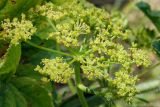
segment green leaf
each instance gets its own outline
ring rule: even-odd
[[[22,6],[20,10],[20,13],[26,11],[32,7],[33,7],[42,3],[43,0],[26,0],[25,5]]]
[[[160,54],[160,40],[157,40],[153,42],[152,45],[154,49],[157,53],[159,56]]]
[[[6,0],[6,3],[2,2],[2,3],[0,2],[2,6],[0,7],[4,7],[0,10],[0,20],[2,20],[6,18],[12,18],[24,12],[27,12],[25,11],[32,7],[36,5],[41,3],[43,0]],[[5,0],[1,0],[3,1]]]
[[[18,91],[16,87],[15,87],[11,84],[9,84],[10,89],[12,93],[14,96],[14,98],[16,102],[16,107],[27,107],[27,102],[23,95]]]
[[[136,96],[137,99],[145,103],[149,103],[149,101],[143,98],[137,97]]]
[[[18,88],[20,92],[22,92],[25,97],[29,103],[29,107],[54,107],[53,105],[51,92],[50,92],[41,85],[34,79],[27,77],[16,77],[18,78],[13,78],[11,82]]]
[[[4,7],[7,1],[8,0],[0,0],[0,10]]]
[[[3,107],[3,103],[4,99],[2,95],[0,93],[0,107]]]
[[[17,69],[16,76],[20,77],[25,76],[33,78],[37,80],[40,80],[41,78],[41,74],[40,76],[39,72],[34,71],[35,68],[36,67],[30,64],[20,64],[18,68]]]
[[[148,3],[142,1],[140,2],[139,2],[136,4],[139,9],[151,20],[158,30],[159,32],[160,30],[160,11],[151,10],[151,9]]]
[[[17,45],[10,45],[7,51],[7,52],[2,60],[1,64],[0,65],[0,75],[5,74],[12,72],[14,74],[19,63],[21,54],[21,45],[19,44]]]
[[[7,0],[6,4],[3,9],[0,10],[0,20],[3,20],[5,18],[12,17],[16,16],[21,6],[22,7],[23,6],[26,1],[27,0]]]
[[[36,21],[34,22],[36,27],[38,28],[37,33],[35,35],[39,37],[39,38],[43,40],[47,38],[49,35],[49,33],[53,32],[53,30],[49,23],[48,23],[44,17],[39,17],[37,18],[36,16]]]
[[[105,100],[101,97],[97,96],[93,95],[95,96],[86,97],[87,102],[89,106],[90,107],[97,107],[102,104],[105,104]],[[75,95],[69,98],[60,105],[60,107],[71,107],[71,105],[74,107],[81,107],[81,105],[79,101],[78,96]]]
[[[7,86],[5,92],[4,93],[5,97],[4,95],[4,100],[3,107],[17,107],[16,104],[16,102],[15,97],[10,88],[10,87]]]
[[[8,83],[6,85],[5,83],[5,87],[3,84],[3,88],[5,89],[1,90],[0,98],[2,99],[0,99],[1,103],[0,101],[0,107],[27,107],[27,103],[24,97],[23,96],[12,84]]]
[[[40,63],[43,58],[49,58],[54,57],[57,55],[49,52],[47,52],[43,50],[38,49],[34,47],[29,46],[31,45],[25,44],[21,44],[23,45],[22,50],[23,56],[21,57],[25,57],[24,61],[23,59],[24,63],[26,62],[30,64],[37,65]],[[39,45],[47,48],[51,48],[55,49],[56,47],[56,45],[54,41],[52,40],[42,40],[36,36],[34,36],[31,41],[35,43],[37,45]],[[26,52],[27,49],[27,54]]]

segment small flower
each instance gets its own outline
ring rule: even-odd
[[[52,80],[58,83],[67,83],[68,80],[73,76],[74,72],[74,70],[68,66],[70,65],[68,64],[67,63],[63,61],[63,58],[57,57],[54,59],[43,59],[42,61],[43,67],[41,67],[38,65],[35,69],[35,71],[37,71],[42,74],[50,77],[50,80]]]
[[[46,5],[38,6],[36,7],[35,12],[50,19],[53,20],[58,20],[64,17],[67,13],[63,11],[59,11],[61,10],[57,8],[58,7],[54,5],[54,4],[50,2],[48,3],[44,4]]]
[[[106,88],[109,94],[109,98],[114,97],[115,94],[117,98],[122,97],[126,97],[131,100],[137,91],[135,87],[135,84],[138,80],[136,76],[131,76],[131,68],[132,64],[148,66],[150,61],[146,56],[145,50],[139,50],[134,47],[128,48],[128,46],[123,45],[123,41],[129,37],[130,30],[126,30],[125,25],[123,20],[119,20],[119,17],[114,18],[105,12],[105,10],[97,8],[90,4],[84,4],[75,0],[73,3],[69,2],[66,2],[59,5],[55,5],[51,3],[47,3],[42,6],[40,6],[35,9],[35,14],[47,17],[50,21],[55,27],[55,28],[49,35],[47,39],[54,39],[58,44],[63,45],[68,48],[72,48],[70,51],[74,50],[76,47],[76,51],[73,56],[74,61],[80,62],[83,75],[85,77],[89,80],[104,79],[111,85]],[[61,83],[65,83],[72,77],[74,69],[70,68],[68,63],[64,62],[62,58],[57,57],[54,59],[43,59],[42,62],[45,65],[42,67],[38,66],[35,70],[40,72],[40,73],[45,75],[56,82]],[[112,72],[112,69],[117,65],[120,67],[114,72]]]
[[[90,33],[90,27],[86,24],[84,22],[80,21],[75,22],[74,20],[71,20],[65,23],[57,24],[56,26],[56,30],[55,32],[51,32],[49,36],[49,38],[57,39],[56,40],[57,42],[64,45],[64,46],[68,47],[72,47],[79,46],[80,44],[79,40],[79,36],[83,35],[81,34],[86,34]]]
[[[112,85],[113,88],[116,88],[117,92],[116,90],[116,94],[120,97],[125,97],[123,96],[129,97],[130,97],[130,98],[134,96],[138,91],[135,86],[135,85],[138,80],[136,76],[134,77],[135,76],[130,76],[127,72],[129,71],[122,70],[115,73],[115,78],[110,81]]]
[[[81,68],[83,72],[84,76],[90,80],[100,79],[108,77],[108,73],[106,72],[107,68],[108,70],[109,64],[106,60],[104,56],[99,56],[101,57],[96,56],[96,54],[94,54],[91,52],[89,53],[85,56],[81,56],[79,62],[80,60],[81,66]]]
[[[22,17],[20,21],[16,18],[14,18],[11,22],[10,19],[5,19],[2,24],[1,26],[3,30],[2,33],[3,38],[6,39],[10,39],[12,44],[16,44],[15,45],[19,43],[19,42],[23,40],[25,41],[32,38],[30,37],[36,32],[36,28],[33,25],[31,21],[25,19],[25,15],[23,14],[22,13]]]
[[[151,63],[150,59],[149,61],[149,56],[147,56],[147,52],[144,50],[138,49],[135,47],[131,48],[130,49],[131,53],[133,58],[133,60],[136,64],[138,66],[143,66],[148,67]]]
[[[119,44],[118,43],[114,49],[109,49],[108,52],[107,52],[110,57],[110,61],[115,62],[117,62],[117,64],[121,64],[123,68],[127,69],[128,70],[133,62],[131,59],[130,54],[126,51],[128,50],[125,50],[123,46]]]

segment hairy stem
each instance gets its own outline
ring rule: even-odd
[[[81,83],[82,85],[80,75],[80,63],[78,62],[76,62],[75,75],[76,84],[77,88],[77,93],[82,106],[83,107],[88,107],[88,105],[86,99],[85,99],[83,91],[81,91],[78,87]]]

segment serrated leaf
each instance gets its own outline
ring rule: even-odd
[[[17,67],[19,63],[21,54],[21,45],[19,44],[17,45],[10,45],[7,51],[7,52],[2,60],[2,63],[0,65],[0,75],[10,73],[10,72],[15,73]]]
[[[54,107],[53,104],[52,100],[52,96],[50,92],[41,85],[34,79],[27,77],[16,77],[18,78],[14,78],[11,82],[18,88],[20,92],[22,92],[25,97],[26,98],[29,103],[30,101],[29,107]]]
[[[139,9],[150,19],[159,31],[160,31],[160,11],[151,10],[150,5],[147,3],[143,1],[139,2],[136,4]]]

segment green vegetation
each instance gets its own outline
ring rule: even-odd
[[[149,102],[143,94],[145,93],[149,93],[158,89],[160,82],[158,79],[151,79],[147,82],[141,77],[146,75],[147,73],[160,65],[158,58],[156,65],[150,55],[157,57],[159,57],[160,51],[160,42],[155,35],[157,34],[160,29],[160,20],[159,11],[153,11],[148,4],[144,2],[140,2],[136,5],[154,24],[158,31],[155,29],[151,31],[142,27],[142,31],[136,29],[129,25],[126,20],[118,10],[109,12],[104,9],[96,7],[92,4],[84,0],[2,0],[0,3],[0,66],[0,107],[93,107],[101,107],[132,106],[145,103],[148,104]],[[152,35],[152,37],[148,37],[148,35]],[[157,53],[153,53],[155,49]]]

